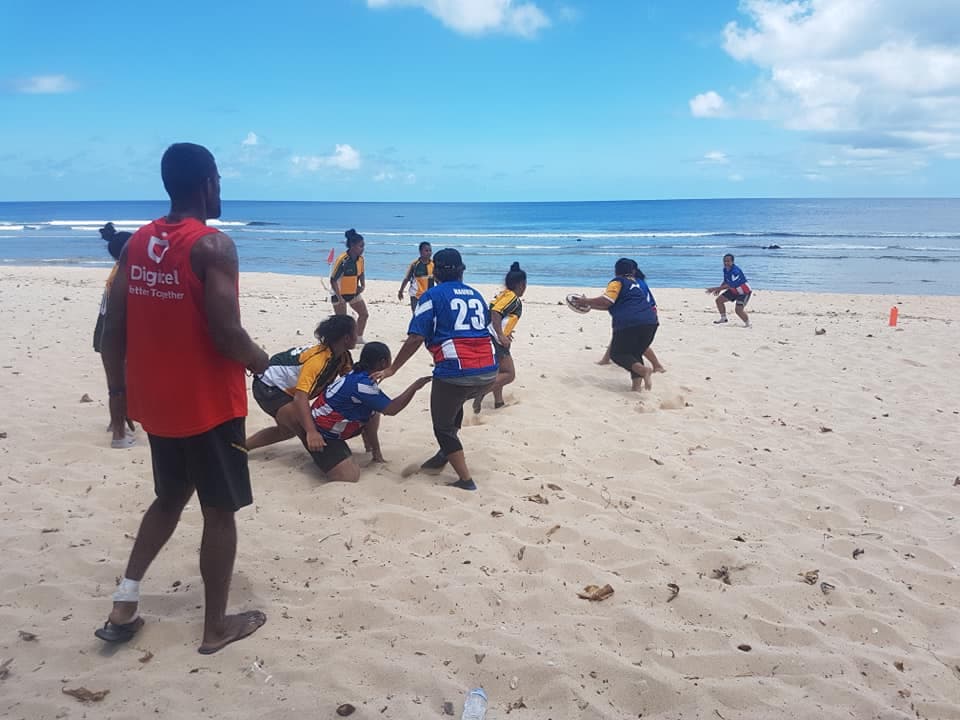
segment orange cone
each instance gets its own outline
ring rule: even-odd
[[[335,253],[334,248],[331,248],[327,258],[327,263],[330,264],[333,262]]]
[[[896,306],[892,306],[890,311],[889,320],[889,327],[896,327],[898,320],[898,309]]]

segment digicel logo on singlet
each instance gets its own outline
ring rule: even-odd
[[[178,270],[174,270],[171,272],[161,272],[150,270],[145,266],[139,265],[130,265],[130,280],[142,282],[149,287],[154,287],[158,285],[172,285],[179,286],[180,282]]]

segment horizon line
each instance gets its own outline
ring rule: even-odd
[[[383,205],[390,204],[419,205],[508,204],[560,204],[670,202],[746,201],[767,200],[960,200],[960,196],[936,195],[920,196],[803,196],[792,196],[695,197],[648,198],[589,200],[417,200],[310,200],[238,199],[222,198],[223,203],[282,203]],[[151,199],[135,199],[33,200],[0,200],[0,205],[54,203],[168,203],[170,198],[155,198]]]

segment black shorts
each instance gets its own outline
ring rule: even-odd
[[[727,289],[722,295],[726,300],[735,302],[739,306],[746,306],[752,294],[750,292],[741,295],[732,290]]]
[[[105,321],[105,315],[100,314],[97,319],[93,337],[93,348],[95,352],[100,353],[102,348],[102,343]]]
[[[496,339],[492,339],[492,343],[494,348],[495,357],[498,362],[505,357],[510,357],[511,353],[510,348],[502,346],[498,343]]]
[[[458,436],[463,421],[463,403],[489,392],[494,380],[478,385],[459,385],[436,378],[432,380],[430,403],[431,415],[434,432],[440,448],[447,456],[463,449]]]
[[[342,303],[351,303],[359,297],[359,293],[357,294],[353,294],[331,295],[331,303],[336,305]]]
[[[633,364],[637,362],[643,363],[643,353],[652,343],[659,326],[655,325],[640,325],[623,328],[614,331],[610,345],[610,356],[614,363],[629,371],[632,377],[638,376],[632,369]]]
[[[279,409],[293,401],[293,397],[281,389],[264,383],[259,377],[255,377],[252,384],[252,393],[254,398],[261,409],[270,416],[275,418]]]
[[[345,460],[351,457],[352,453],[348,445],[344,440],[324,438],[325,446],[322,451],[309,451],[315,463],[325,474]]]
[[[183,438],[167,438],[148,434],[151,451],[156,496],[161,499],[179,499],[195,488],[202,507],[210,507],[235,511],[252,503],[252,494],[245,443],[245,418],[234,418],[202,434]]]

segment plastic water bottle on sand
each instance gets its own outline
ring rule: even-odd
[[[461,718],[461,720],[484,720],[487,708],[487,696],[485,692],[482,688],[474,688],[467,694]]]

